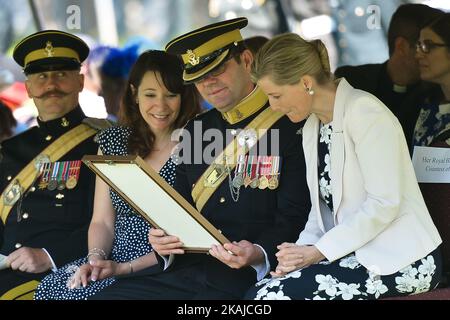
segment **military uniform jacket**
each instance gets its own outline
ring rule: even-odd
[[[5,225],[0,220],[0,253],[6,255],[21,247],[43,248],[47,250],[58,267],[87,253],[87,230],[92,214],[95,176],[86,166],[82,165],[77,185],[72,189],[57,190],[39,189],[37,180],[22,201],[20,210],[18,210],[19,200],[11,210]],[[31,128],[23,133],[3,142],[1,151],[3,158],[0,163],[0,193],[4,190],[15,176],[36,156],[56,139],[81,123],[85,116],[79,106],[61,118],[45,122],[38,121],[39,126]],[[97,154],[98,145],[91,137],[82,142],[58,160],[67,161],[80,160],[85,154]],[[18,213],[23,218],[18,223]]]
[[[271,153],[271,130],[279,130],[279,151],[281,158],[281,167],[280,182],[278,188],[274,190],[264,190],[241,187],[239,199],[236,203],[232,198],[228,178],[225,179],[206,203],[201,212],[205,217],[231,241],[247,240],[264,248],[270,261],[271,270],[275,268],[277,264],[275,253],[279,250],[275,247],[283,242],[295,242],[299,233],[304,227],[310,207],[309,191],[307,187],[304,156],[301,144],[300,125],[292,123],[287,117],[283,116],[272,126],[267,135],[267,155]],[[208,129],[220,130],[224,138],[226,132],[230,133],[232,129],[242,129],[262,111],[269,106],[265,104],[258,112],[234,124],[229,124],[217,110],[213,109],[201,115],[189,122],[185,128],[190,136],[192,149],[190,163],[181,163],[177,167],[175,189],[195,207],[191,193],[193,186],[197,183],[204,183],[198,179],[209,166],[200,156],[199,151],[207,152],[207,147],[211,142],[204,134]],[[242,297],[246,290],[257,281],[255,269],[249,267],[238,269],[232,269],[215,258],[205,254],[189,254],[177,255],[167,270],[194,265],[191,272],[205,278],[206,283],[215,288],[233,294],[237,297]],[[182,151],[182,159],[188,158]],[[257,147],[262,143],[263,139],[259,140]],[[202,163],[196,164],[200,157]],[[192,146],[202,141],[201,145]],[[223,141],[224,149],[227,141]]]

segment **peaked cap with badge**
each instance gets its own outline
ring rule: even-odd
[[[76,36],[63,31],[53,30],[45,30],[30,35],[18,43],[14,49],[13,54],[14,60],[22,67],[25,74],[31,74],[44,71],[63,70],[76,70],[80,68],[81,64],[89,54],[89,47],[83,40]]]
[[[174,54],[181,55],[184,65],[183,78],[186,84],[200,79],[215,68],[219,66],[226,58],[230,52],[231,48],[238,45],[243,39],[240,30],[249,24],[247,18],[242,17],[208,25],[180,36],[174,39],[167,44],[165,48],[166,52]]]

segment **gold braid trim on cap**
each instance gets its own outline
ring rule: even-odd
[[[242,41],[243,39],[239,29],[236,29],[218,36],[210,40],[198,47],[193,49],[189,49],[186,53],[181,55],[183,60],[184,64],[186,64],[193,60],[198,58],[200,59],[204,56],[206,56],[217,50],[222,48],[231,43],[236,42]]]
[[[46,48],[35,50],[26,55],[24,59],[24,67],[25,67],[31,62],[42,59],[49,58],[59,58],[57,57],[66,58],[71,58],[76,59],[80,63],[80,59],[78,54],[76,51],[69,48],[61,47],[54,47],[50,50]]]

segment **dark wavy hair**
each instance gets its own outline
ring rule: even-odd
[[[448,13],[443,13],[429,24],[425,27],[429,28],[439,36],[440,36],[447,46],[450,46],[450,12],[446,12]]]
[[[171,128],[173,130],[181,128],[192,118],[197,114],[201,112],[199,94],[193,85],[184,85],[182,77],[183,65],[181,59],[174,55],[158,50],[148,50],[141,54],[131,69],[125,91],[121,103],[119,114],[119,124],[131,128],[132,132],[129,138],[128,147],[128,153],[135,154],[144,157],[152,150],[155,140],[155,136],[144,119],[142,117],[136,99],[137,92],[132,92],[131,85],[136,89],[139,87],[144,76],[148,72],[158,72],[161,76],[164,85],[170,92],[181,95],[181,102],[180,111]]]
[[[450,46],[450,13],[447,12],[440,15],[435,19],[423,28],[429,28],[440,37],[447,46]],[[441,86],[434,83],[430,84],[426,84],[431,88],[430,93],[427,100],[432,103],[440,103],[446,101],[444,93]],[[447,51],[450,52],[450,47],[446,47]]]

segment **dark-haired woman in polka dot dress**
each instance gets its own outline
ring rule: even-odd
[[[200,105],[193,87],[184,86],[182,79],[182,64],[178,58],[161,51],[145,51],[138,59],[130,74],[128,85],[123,97],[120,116],[120,126],[107,129],[98,135],[100,147],[99,153],[107,155],[121,155],[138,154],[172,186],[175,180],[175,164],[170,155],[177,142],[171,137],[173,130],[181,127],[200,110]],[[35,299],[86,299],[113,283],[116,276],[133,273],[158,263],[146,236],[151,226],[101,180],[97,178],[96,185],[94,211],[88,234],[89,251],[86,256],[66,265],[44,278],[35,293]]]

